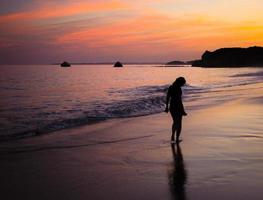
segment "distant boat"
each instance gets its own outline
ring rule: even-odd
[[[123,64],[121,62],[117,61],[114,65],[114,67],[123,67]]]
[[[71,66],[70,63],[69,63],[65,61],[62,63],[61,62],[61,67],[70,67]]]

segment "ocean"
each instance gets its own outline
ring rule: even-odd
[[[84,125],[102,122],[109,119],[134,117],[154,114],[159,113],[164,111],[166,92],[169,86],[177,77],[182,76],[187,80],[187,84],[183,88],[183,100],[188,114],[192,110],[205,108],[206,106],[213,105],[240,99],[246,95],[248,90],[257,90],[263,79],[263,68],[203,68],[186,66],[184,67],[164,67],[157,64],[145,65],[137,64],[139,65],[126,65],[122,68],[115,68],[110,65],[73,65],[67,69],[56,65],[2,65],[0,76],[0,90],[1,94],[0,105],[0,141],[25,138],[48,133],[52,134],[53,131]]]

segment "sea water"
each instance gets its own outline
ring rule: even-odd
[[[157,64],[153,65],[126,65],[122,68],[115,68],[110,65],[72,65],[72,67],[65,68],[55,65],[4,65],[0,66],[1,71],[0,76],[0,91],[1,95],[0,104],[0,141],[12,139],[16,139],[33,136],[67,128],[101,122],[108,119],[133,117],[153,114],[163,112],[165,104],[166,93],[169,86],[177,77],[182,76],[187,80],[187,84],[183,88],[183,99],[187,112],[191,112],[194,109],[201,109],[210,105],[218,104],[237,99],[246,94],[245,90],[256,89],[258,83],[262,82],[263,74],[263,68],[202,68],[186,66],[182,67],[164,67]]]

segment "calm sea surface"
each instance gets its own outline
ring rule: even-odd
[[[186,110],[199,109],[207,106],[237,99],[246,94],[245,90],[257,89],[257,83],[262,82],[263,74],[263,68],[213,68],[209,69],[205,68],[187,67],[158,67],[158,65],[127,65],[122,68],[114,68],[110,65],[78,65],[68,68],[64,68],[53,65],[37,65],[21,66],[9,65],[11,66],[0,66],[1,70],[0,79],[0,90],[1,94],[0,105],[0,140],[26,137],[50,132],[61,129],[102,121],[106,119],[132,117],[158,113],[163,111],[166,91],[170,84],[179,76],[183,76],[187,79],[187,84],[183,89]]]

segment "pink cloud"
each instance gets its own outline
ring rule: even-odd
[[[34,21],[35,20],[50,18],[62,17],[85,13],[91,13],[98,12],[111,11],[128,8],[127,7],[128,5],[119,1],[113,1],[94,3],[95,2],[89,3],[85,2],[81,2],[64,5],[62,4],[45,4],[36,10],[21,12],[3,15],[0,16],[0,23],[7,23],[21,21],[30,20]]]

